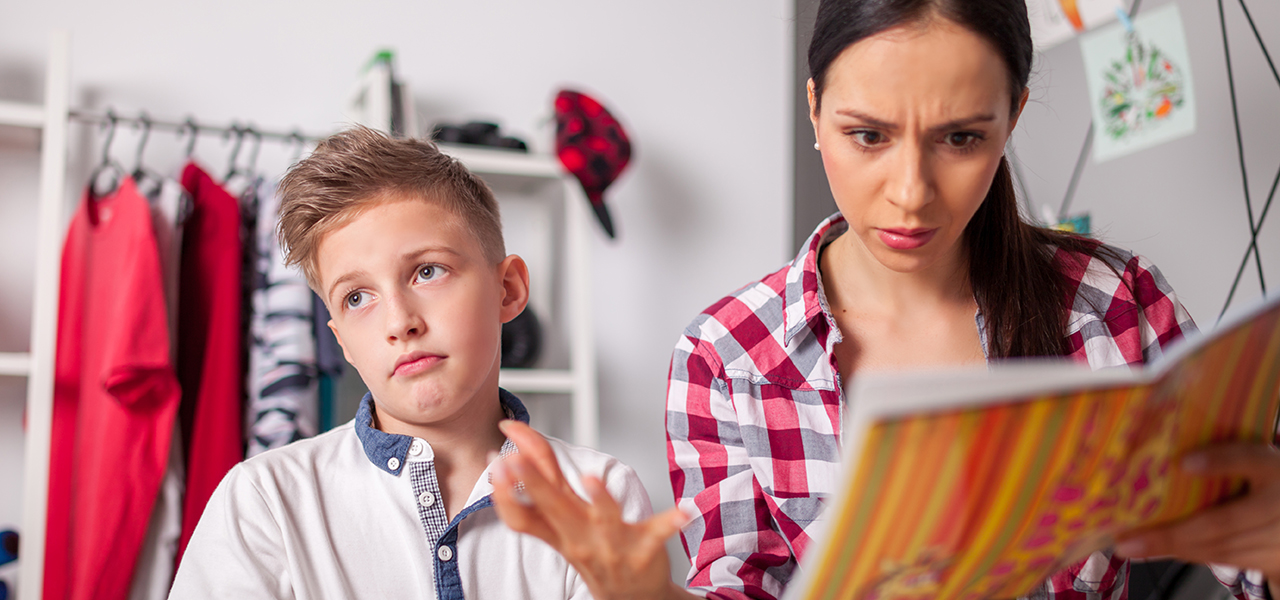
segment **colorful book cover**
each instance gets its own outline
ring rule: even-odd
[[[1232,441],[1274,443],[1280,406],[1280,295],[1210,333],[1187,340],[1147,368],[1092,371],[1075,365],[1016,365],[984,371],[868,378],[849,392],[842,491],[827,507],[825,532],[809,549],[786,598],[811,600],[966,599],[1011,598],[1026,594],[1054,573],[1111,544],[1120,532],[1177,520],[1240,492],[1242,481],[1190,477],[1179,472],[1173,463],[1184,453],[1207,444]]]

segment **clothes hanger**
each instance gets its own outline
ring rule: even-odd
[[[90,174],[89,182],[91,195],[96,198],[107,195],[116,190],[126,172],[123,167],[112,158],[110,151],[118,123],[118,118],[113,109],[107,108],[104,124],[105,136],[99,163]],[[101,185],[103,176],[107,176],[106,185]]]
[[[293,154],[290,160],[290,165],[294,165],[301,160],[304,151],[306,147],[306,141],[300,131],[296,129],[290,133],[289,138],[295,145]]]
[[[140,136],[135,153],[134,167],[132,175],[136,183],[140,183],[146,180],[153,180],[157,182],[163,180],[163,177],[156,173],[145,168],[143,161],[145,148],[148,141],[152,126],[151,119],[146,111],[141,111],[137,121],[137,126],[140,130]]]
[[[228,170],[223,179],[224,183],[228,181],[237,174],[241,174],[237,167],[237,159],[243,143],[245,135],[245,129],[239,125],[233,123],[228,131],[224,135],[224,139],[229,139],[234,136],[234,142],[227,162],[228,166]]]
[[[193,118],[188,117],[184,122],[182,126],[178,131],[179,141],[185,135],[189,135],[185,149],[185,157],[189,160],[193,157],[196,143],[199,133],[199,128]]]
[[[250,151],[245,175],[252,178],[257,174],[257,163],[259,155],[263,142],[263,136],[250,125],[244,129],[245,134],[253,138],[253,145]]]

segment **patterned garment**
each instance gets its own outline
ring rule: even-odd
[[[247,438],[246,458],[263,452],[318,433],[319,389],[316,361],[316,343],[312,318],[313,294],[298,269],[284,266],[282,253],[275,234],[279,203],[274,183],[264,182],[256,186],[256,221],[262,225],[256,228],[255,281],[252,287],[252,309],[250,319],[250,345],[247,375],[248,405],[245,415]]]
[[[713,304],[687,328],[675,348],[669,379],[667,417],[669,470],[677,505],[694,518],[681,534],[692,565],[686,584],[696,593],[727,599],[780,597],[808,546],[825,501],[837,484],[840,468],[841,382],[833,349],[842,337],[827,307],[817,267],[819,249],[848,229],[838,213],[820,224],[793,263]],[[1196,328],[1159,271],[1145,259],[1120,251],[1125,262],[1113,265],[1127,286],[1100,260],[1059,251],[1055,261],[1076,286],[1071,295],[1068,334],[1072,358],[1096,368],[1143,364],[1160,356],[1166,345]],[[1117,600],[1127,598],[1128,561],[1102,550],[1052,577],[1028,597],[1061,600]],[[1266,597],[1261,573],[1214,567],[1215,573],[1238,599],[1256,600]],[[982,332],[981,314],[975,319]]]

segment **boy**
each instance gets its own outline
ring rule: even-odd
[[[427,142],[390,139],[362,126],[332,136],[288,172],[281,183],[280,237],[289,264],[298,265],[331,312],[330,328],[369,389],[353,421],[325,434],[259,455],[236,466],[221,483],[204,512],[178,572],[170,598],[582,598],[590,595],[579,574],[549,545],[505,527],[491,506],[493,455],[517,452],[498,427],[501,420],[529,421],[520,399],[498,387],[501,325],[519,315],[528,300],[528,270],[520,257],[505,253],[497,205],[488,187],[459,163]],[[598,476],[631,522],[651,514],[648,498],[634,472],[610,456],[549,439],[563,471]],[[570,484],[582,494],[581,481],[570,475]]]

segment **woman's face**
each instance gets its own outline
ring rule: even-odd
[[[835,201],[849,225],[855,247],[861,246],[879,263],[895,272],[914,273],[933,267],[953,268],[959,264],[962,232],[988,192],[1016,118],[1011,111],[1008,71],[1002,59],[984,39],[951,21],[934,18],[927,22],[888,30],[850,45],[832,62],[827,72],[820,110],[815,112],[812,80],[810,86],[811,118]]]

